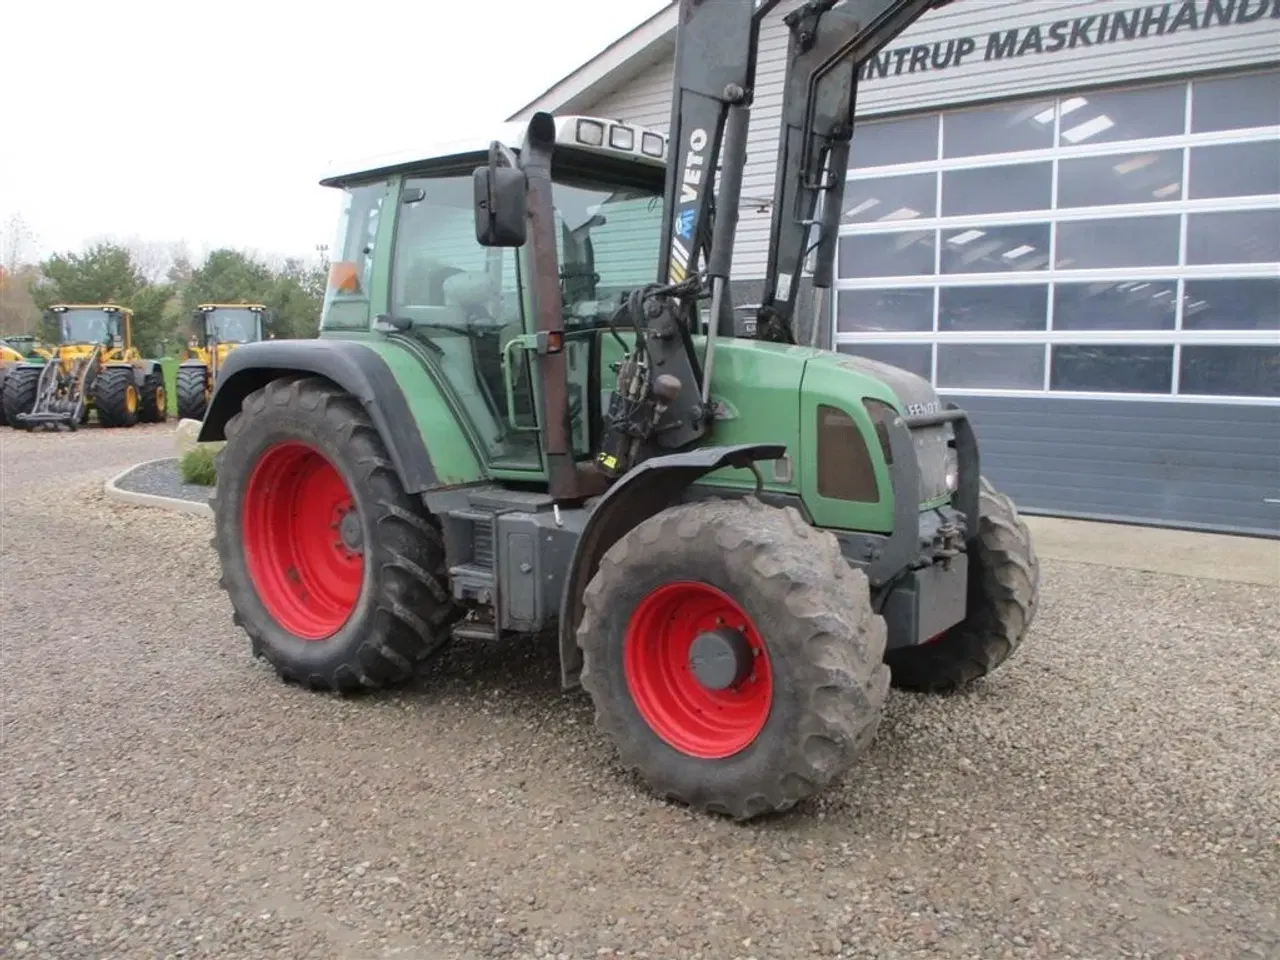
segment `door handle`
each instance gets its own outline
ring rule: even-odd
[[[535,431],[539,429],[536,423],[532,426],[522,425],[517,422],[516,411],[514,381],[514,365],[512,359],[512,354],[515,349],[525,350],[530,349],[530,344],[526,342],[526,336],[517,336],[508,341],[502,349],[501,362],[506,398],[508,423],[511,429],[518,431]],[[534,413],[535,421],[537,416],[536,405],[534,405]]]

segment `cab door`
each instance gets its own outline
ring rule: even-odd
[[[519,249],[482,247],[475,239],[472,173],[469,168],[455,172],[403,178],[399,191],[388,301],[389,314],[412,321],[404,336],[418,348],[419,356],[440,382],[493,477],[524,480],[545,479],[546,471],[538,429],[539,407],[524,343],[530,314],[522,276],[523,256]]]

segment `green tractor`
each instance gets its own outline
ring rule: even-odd
[[[890,683],[916,691],[950,691],[991,673],[1020,647],[1036,612],[1040,573],[1030,537],[1012,502],[980,476],[978,445],[967,415],[910,372],[795,340],[798,280],[812,251],[814,288],[829,291],[853,124],[857,68],[938,0],[813,0],[785,19],[792,31],[765,291],[750,327],[736,318],[729,288],[760,21],[776,4],[681,2],[670,136],[605,118],[538,114],[488,142],[459,143],[327,177],[345,198],[318,340],[247,343],[226,358],[199,440],[226,440],[218,459],[214,540],[236,622],[281,677],[317,690],[353,692],[402,683],[447,642],[554,634],[565,688],[585,687],[602,730],[657,794],[741,820],[792,807],[847,771],[874,738]]]

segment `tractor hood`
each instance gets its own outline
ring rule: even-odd
[[[917,415],[935,411],[939,406],[939,401],[936,393],[928,380],[900,368],[878,361],[856,355],[826,351],[816,351],[808,364],[840,368],[878,381],[886,386],[896,399],[899,412],[905,415]]]
[[[897,367],[856,355],[817,351],[806,363],[805,384],[835,376],[859,380],[857,392],[864,397],[879,399],[896,407],[902,416],[921,416],[938,411],[942,407],[939,398],[928,380]],[[920,504],[934,504],[947,500],[951,494],[948,477],[953,471],[954,451],[950,448],[951,428],[947,423],[913,427],[911,435],[921,476]]]

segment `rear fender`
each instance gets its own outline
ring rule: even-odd
[[[559,624],[559,644],[562,685],[567,688],[577,685],[582,665],[581,653],[576,641],[576,631],[583,612],[583,595],[605,552],[626,533],[640,523],[679,501],[684,491],[702,476],[723,468],[749,468],[755,461],[780,459],[787,452],[784,444],[743,444],[731,446],[709,446],[645,460],[621,478],[604,494],[593,510],[577,542],[561,598]]]
[[[276,379],[312,375],[326,378],[357,400],[367,412],[386,445],[405,490],[414,495],[441,485],[441,480],[401,385],[380,353],[363,342],[331,339],[261,341],[244,345],[229,354],[220,369],[211,401],[197,440],[203,442],[225,440],[225,425],[239,411],[246,396]],[[423,382],[430,385],[429,376],[423,371]]]

